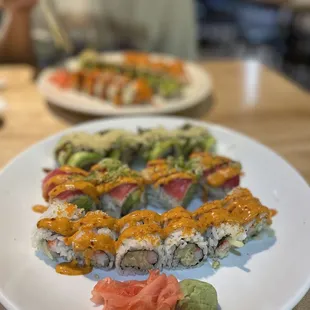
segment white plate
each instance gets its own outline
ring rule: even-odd
[[[38,80],[38,85],[39,89],[43,95],[50,103],[65,109],[92,115],[128,115],[149,114],[170,113],[180,111],[191,107],[199,103],[211,94],[212,84],[208,73],[201,67],[194,63],[186,62],[185,67],[186,73],[189,79],[189,83],[184,89],[184,95],[179,99],[165,100],[156,96],[152,104],[132,106],[115,107],[107,102],[85,94],[72,90],[64,90],[56,86],[49,81],[50,76],[57,69],[47,69],[42,72]],[[101,58],[111,61],[120,61],[122,53],[104,53]],[[75,66],[76,64],[73,58],[66,63],[70,66]],[[167,56],[157,56],[155,57],[170,58]]]
[[[193,278],[207,281],[213,284],[217,290],[221,309],[256,310],[265,310],[290,309],[299,301],[309,288],[310,280],[310,266],[309,262],[310,252],[309,242],[310,230],[310,189],[300,175],[285,161],[266,147],[241,134],[219,126],[191,121],[208,127],[218,141],[219,152],[240,160],[244,168],[245,174],[241,184],[247,187],[266,205],[279,211],[272,226],[275,231],[275,237],[266,236],[262,239],[252,241],[243,248],[241,256],[231,255],[223,260],[221,269],[215,271],[207,264],[199,268],[172,272],[178,279]],[[73,309],[78,310],[94,309],[89,299],[91,290],[96,282],[94,277],[95,273],[102,277],[111,277],[124,280],[128,278],[118,276],[115,271],[101,272],[97,270],[88,276],[71,277],[60,275],[45,261],[36,256],[30,240],[32,231],[39,216],[30,209],[32,205],[42,202],[41,193],[42,168],[54,166],[53,149],[59,137],[71,129],[36,144],[13,160],[0,174],[0,195],[1,199],[0,236],[1,249],[0,262],[0,292],[1,302],[10,309],[37,310]],[[91,122],[77,127],[72,130],[84,130],[92,132],[109,128],[125,128],[134,130],[137,126],[150,127],[161,125],[171,128],[181,125],[187,120],[175,118],[145,117]]]

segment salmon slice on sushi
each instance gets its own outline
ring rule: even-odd
[[[193,165],[197,164],[202,170],[202,176],[200,179],[200,183],[204,192],[208,194],[212,199],[220,199],[225,197],[225,195],[233,189],[239,186],[242,173],[242,168],[240,163],[232,160],[226,157],[214,155],[210,153],[204,152],[200,152],[196,153],[191,153],[190,159],[193,163]]]
[[[149,203],[156,207],[170,209],[180,205],[187,207],[196,193],[198,188],[198,178],[195,174],[183,167],[176,165],[174,161],[168,160],[156,160],[148,162],[147,168],[146,168],[141,172],[145,180],[146,184],[148,184],[147,195]]]
[[[120,163],[119,161],[110,159],[105,159],[92,168],[92,172],[89,177],[89,180],[95,184],[101,203],[103,210],[112,216],[118,218],[138,209],[141,209],[146,205],[144,180],[141,175],[137,172],[131,169],[126,165]]]

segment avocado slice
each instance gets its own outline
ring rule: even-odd
[[[67,161],[71,155],[73,151],[73,147],[71,143],[66,143],[60,148],[56,150],[55,155],[57,163],[61,166],[66,165],[67,163]]]
[[[121,216],[123,216],[131,212],[131,210],[135,208],[137,204],[139,204],[141,201],[142,191],[138,189],[134,191],[127,197],[127,198],[122,207],[121,214]]]
[[[197,192],[198,184],[191,184],[183,200],[182,205],[183,207],[187,207],[188,203],[189,204],[193,197],[196,192]]]
[[[167,141],[160,141],[156,142],[148,157],[148,160],[151,160],[160,158],[164,158],[170,155],[179,155],[174,153],[180,153],[180,150],[175,140],[169,140]]]
[[[74,154],[68,159],[67,164],[70,166],[78,167],[83,169],[87,170],[94,164],[95,164],[102,159],[102,155],[101,155],[97,153],[82,151],[83,152],[78,152]]]
[[[95,205],[92,199],[87,195],[82,195],[70,201],[70,203],[74,204],[78,206],[78,208],[82,208],[86,211],[90,211],[94,209],[95,209]]]

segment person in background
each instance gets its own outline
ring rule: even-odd
[[[127,49],[134,49],[146,51],[168,53],[182,58],[194,60],[197,55],[197,48],[195,10],[194,0],[91,0],[87,1],[81,0],[52,1],[48,0],[2,0],[2,20],[0,34],[0,62],[22,62],[44,66],[52,64],[60,59],[62,55],[60,49],[55,42],[55,32],[51,27],[51,18],[62,29],[74,48],[74,54],[85,48],[91,48],[101,51]],[[45,14],[47,5],[49,13]]]

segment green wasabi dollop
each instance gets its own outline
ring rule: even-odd
[[[184,296],[184,298],[178,302],[176,310],[214,310],[218,309],[218,304],[217,293],[215,289],[211,284],[197,280],[187,279],[180,282],[181,290]]]

